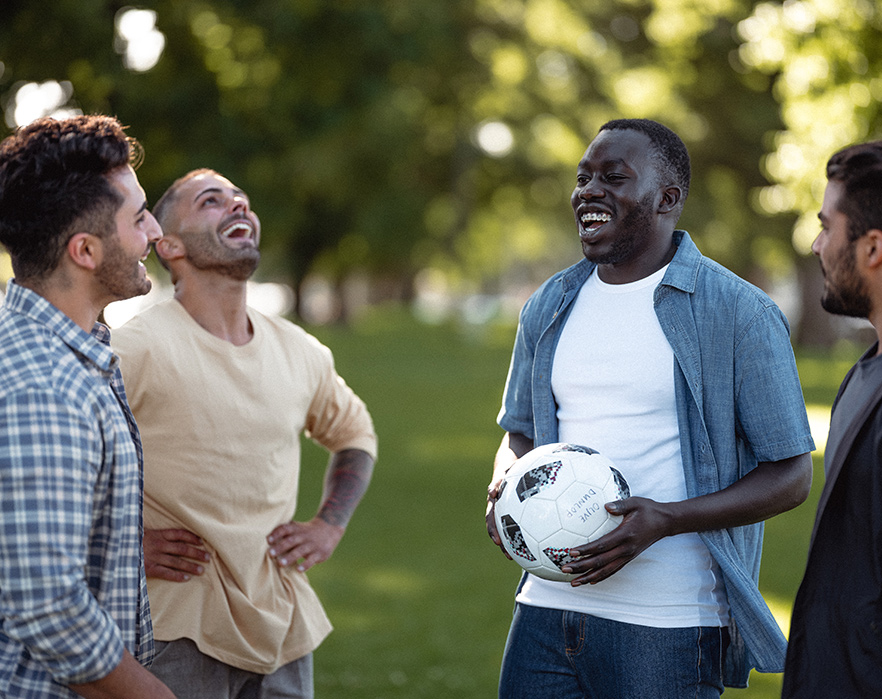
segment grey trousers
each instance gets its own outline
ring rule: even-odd
[[[276,672],[266,675],[251,672],[232,667],[200,652],[194,642],[186,638],[170,642],[156,641],[156,658],[149,670],[167,685],[179,699],[314,699],[312,653],[279,668]]]

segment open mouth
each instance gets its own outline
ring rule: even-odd
[[[244,239],[249,240],[253,240],[255,236],[255,230],[253,226],[249,221],[240,219],[222,229],[220,233],[221,238],[231,240],[239,240]]]
[[[579,216],[580,225],[580,235],[588,237],[594,236],[602,226],[612,220],[612,216],[608,213],[595,211],[593,212],[585,212]]]

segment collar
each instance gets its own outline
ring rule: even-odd
[[[110,373],[115,369],[118,361],[110,348],[110,329],[102,323],[96,323],[91,333],[87,333],[65,314],[36,292],[19,285],[10,279],[7,284],[4,308],[24,316],[42,326],[55,335],[75,352],[92,362],[99,370]]]
[[[688,293],[694,292],[697,282],[698,273],[702,256],[686,230],[674,230],[673,241],[677,249],[662,280],[661,284],[673,287]],[[558,278],[564,293],[580,288],[585,281],[595,269],[596,264],[583,258],[579,262],[562,272]]]

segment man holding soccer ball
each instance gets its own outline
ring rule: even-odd
[[[612,460],[630,484],[632,497],[606,506],[624,520],[613,532],[570,551],[576,560],[562,569],[579,575],[571,582],[552,582],[525,574],[516,596],[517,605],[502,663],[499,697],[563,698],[716,697],[727,686],[745,686],[750,669],[780,673],[787,643],[757,588],[764,520],[803,503],[810,489],[812,441],[785,317],[764,293],[700,254],[687,233],[675,228],[691,182],[689,156],[681,138],[659,123],[640,119],[611,121],[602,127],[578,165],[572,203],[584,260],[546,281],[523,308],[498,424],[506,431],[496,459],[488,500],[487,528],[496,545],[501,542],[492,517],[498,481],[516,459],[542,443],[567,442],[589,446]]]

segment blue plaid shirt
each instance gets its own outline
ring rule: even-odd
[[[109,329],[97,323],[91,336],[39,295],[10,281],[0,316],[0,697],[78,697],[64,685],[100,680],[120,663],[124,647],[144,664],[152,662],[153,640],[146,590],[142,550],[142,483],[140,439],[126,401],[117,359],[109,348]]]

